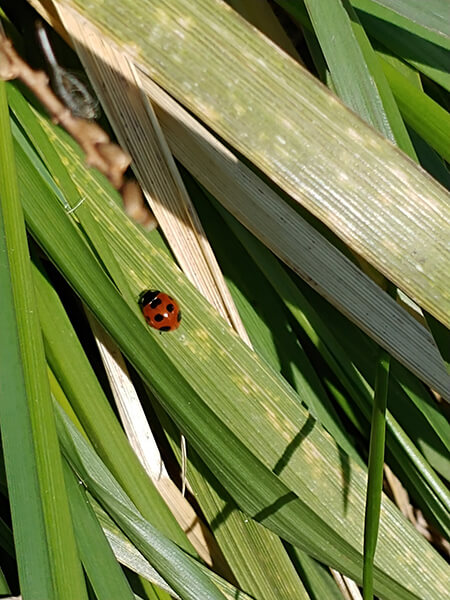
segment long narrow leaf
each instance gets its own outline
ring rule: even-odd
[[[184,320],[179,332],[166,337],[154,335],[115,292],[111,283],[74,231],[70,218],[48,188],[42,190],[42,181],[28,170],[21,182],[29,227],[52,259],[119,344],[124,352],[206,462],[215,472],[243,510],[268,526],[283,537],[358,579],[361,573],[361,524],[363,515],[365,474],[350,460],[352,478],[343,485],[340,475],[342,456],[335,444],[305,412],[290,388],[234,335],[164,257],[127,220],[116,205],[98,197],[92,207],[100,212],[105,234],[137,291],[150,281],[171,290],[183,302]],[[375,574],[375,589],[388,597],[407,598],[421,587],[413,557],[420,555],[420,569],[427,561],[427,596],[441,596],[439,571],[444,567],[434,551],[407,525],[398,519],[398,513],[384,499],[380,529],[380,551]],[[16,151],[19,166],[24,169],[27,159],[19,147]],[[284,455],[283,468],[276,474],[271,471]],[[411,551],[407,564],[402,560],[406,547],[419,549]],[[331,469],[330,477],[318,477],[319,471]],[[46,225],[50,214],[54,226],[50,231]],[[398,584],[400,562],[405,575]],[[395,541],[401,530],[402,548]],[[170,363],[171,378],[163,376]],[[33,202],[28,201],[28,190],[33,190]],[[267,410],[273,416],[266,418]]]
[[[0,347],[0,389],[2,397],[0,404],[0,417],[3,449],[12,519],[14,528],[14,539],[22,594],[25,600],[35,593],[50,600],[55,598],[53,589],[45,529],[44,515],[41,502],[35,454],[31,429],[31,422],[27,401],[26,384],[22,367],[20,345],[16,318],[9,260],[3,216],[3,204],[9,201],[18,202],[18,190],[14,163],[12,159],[12,144],[9,131],[9,112],[7,107],[5,85],[0,81],[0,266],[0,286],[2,299],[0,313],[2,336]]]
[[[12,170],[13,177],[8,176],[1,199],[4,219],[4,231],[10,267],[16,313],[18,337],[26,392],[28,400],[28,408],[22,407],[20,418],[30,419],[25,428],[32,437],[36,471],[39,481],[39,500],[44,520],[47,549],[45,558],[40,552],[38,560],[42,561],[43,575],[38,577],[36,584],[38,588],[44,584],[49,598],[81,600],[87,596],[84,578],[76,546],[63,476],[61,459],[53,414],[43,345],[38,318],[35,308],[34,293],[24,219]],[[6,166],[13,158],[13,148],[8,123],[4,84],[0,83],[3,140],[1,164]],[[35,533],[38,547],[42,552],[43,537],[41,517],[36,514]],[[25,594],[34,594],[25,581]],[[18,502],[23,504],[28,502],[27,496],[22,496]],[[49,560],[51,575],[50,581],[46,560]],[[35,565],[35,556],[28,556]],[[23,446],[18,452],[23,453]]]
[[[398,109],[375,54],[362,27],[347,0],[315,1],[306,0],[306,5],[323,53],[329,66],[334,87],[341,100],[363,119],[379,131],[388,139],[396,144],[414,159],[415,153]]]
[[[365,600],[373,600],[373,577],[375,553],[377,543],[382,495],[386,429],[386,412],[388,393],[390,364],[391,360],[387,353],[380,351],[377,367],[372,416],[368,465],[368,477],[366,501],[364,536],[363,594]]]
[[[75,525],[75,531],[82,561],[98,600],[134,600],[134,595],[124,575],[114,557],[113,553],[89,504],[77,478],[65,461],[64,466],[65,479]]]

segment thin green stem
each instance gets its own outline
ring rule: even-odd
[[[381,350],[376,376],[369,452],[368,473],[364,535],[363,589],[363,600],[373,600],[373,581],[374,559],[378,535],[382,490],[386,427],[386,413],[390,363],[390,356],[386,351]]]

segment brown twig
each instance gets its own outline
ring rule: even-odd
[[[0,78],[4,80],[19,79],[31,90],[47,111],[54,122],[63,126],[66,130],[77,142],[85,153],[87,165],[95,168],[105,175],[116,189],[121,193],[127,213],[131,212],[130,216],[147,228],[151,228],[155,221],[145,206],[140,189],[135,182],[125,180],[124,174],[131,161],[131,157],[116,144],[112,142],[104,130],[95,122],[74,116],[69,109],[55,94],[49,85],[49,78],[45,72],[33,70],[19,55],[14,48],[12,42],[0,33]]]

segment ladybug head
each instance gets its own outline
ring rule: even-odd
[[[142,292],[139,297],[139,304],[141,307],[145,306],[154,300],[160,293],[160,291],[156,290],[149,290]]]

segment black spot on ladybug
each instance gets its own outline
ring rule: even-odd
[[[180,322],[181,320],[181,311],[179,311],[177,317],[177,321]]]
[[[169,326],[163,326],[159,328],[159,331],[163,332],[166,331],[170,331],[171,329],[171,327]]]
[[[150,306],[152,309],[156,309],[161,303],[161,299],[160,298],[156,298],[150,302]]]
[[[164,317],[163,315],[158,313],[154,316],[154,320],[157,322],[159,322],[163,321]]]
[[[166,310],[169,312],[173,312],[174,308],[174,305],[170,303],[168,305],[167,303]]]

